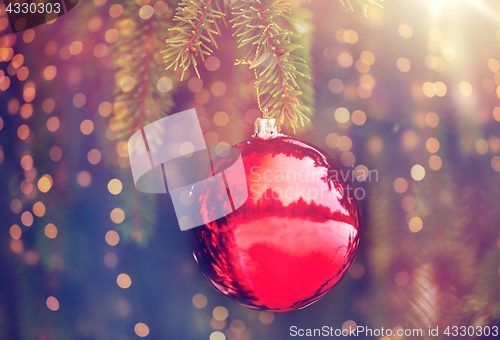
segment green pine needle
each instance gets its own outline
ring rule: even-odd
[[[200,56],[204,62],[206,56],[211,55],[213,51],[206,43],[210,44],[218,49],[214,36],[220,35],[220,30],[217,22],[224,19],[225,14],[221,11],[221,7],[218,0],[182,0],[177,8],[175,16],[173,20],[178,22],[176,26],[170,29],[170,31],[177,31],[177,36],[166,40],[167,48],[162,52],[164,60],[167,65],[166,69],[172,68],[176,70],[180,68],[183,70],[182,75],[182,79],[186,70],[192,65],[200,78],[195,57]]]

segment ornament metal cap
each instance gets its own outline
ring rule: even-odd
[[[268,139],[275,138],[281,136],[286,136],[280,133],[279,134],[276,124],[276,118],[257,118],[254,123],[254,133],[253,137],[267,140]]]

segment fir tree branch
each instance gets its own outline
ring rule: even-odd
[[[149,124],[168,115],[175,104],[172,97],[176,84],[176,79],[173,73],[164,70],[163,58],[158,50],[166,38],[166,33],[172,25],[173,11],[168,11],[163,15],[154,15],[147,20],[141,22],[139,27],[136,22],[137,14],[140,7],[132,0],[115,26],[120,32],[120,38],[112,45],[111,54],[115,63],[115,95],[113,107],[113,116],[110,121],[110,129],[117,131],[119,140],[127,140],[132,133]],[[119,205],[127,212],[125,221],[120,225],[120,229],[125,239],[130,239],[141,244],[146,244],[148,239],[156,225],[156,198],[137,192],[133,186],[125,186],[129,195],[119,197]]]
[[[170,15],[167,11],[166,17],[153,16],[139,27],[134,24],[134,28],[120,33],[120,37],[113,46],[112,53],[116,62],[115,80],[116,84],[115,93],[114,116],[110,124],[111,128],[118,129],[120,139],[128,139],[132,133],[150,123],[166,116],[171,110],[174,105],[172,97],[173,88],[175,88],[175,78],[173,74],[164,70],[161,56],[159,52],[155,53],[165,38],[165,33],[171,24]],[[124,13],[122,21],[130,20],[127,24],[132,25],[132,20],[137,14],[137,7],[135,3],[130,5]],[[121,27],[119,21],[116,26]],[[111,126],[115,122],[117,127]]]
[[[247,47],[247,56],[256,51],[250,65],[250,69],[256,69],[256,80],[255,84],[258,94],[263,96],[261,108],[268,117],[278,119],[280,129],[286,119],[294,130],[299,124],[304,125],[304,120],[309,120],[302,111],[308,111],[308,108],[300,104],[297,98],[302,94],[296,81],[297,77],[307,77],[301,72],[296,67],[306,65],[306,60],[291,53],[303,47],[291,42],[292,31],[284,29],[278,25],[280,19],[292,23],[290,4],[284,0],[263,1],[259,0],[237,0],[232,6],[235,17],[231,21],[235,30],[233,34],[238,37],[239,48]]]
[[[196,58],[199,54],[204,61],[205,56],[208,56],[214,51],[206,44],[209,43],[216,48],[218,48],[214,35],[220,35],[220,30],[216,21],[222,19],[225,14],[220,9],[219,3],[214,3],[215,0],[183,0],[177,8],[177,12],[173,20],[180,22],[175,26],[169,30],[179,32],[175,37],[166,40],[167,44],[167,48],[163,51],[165,62],[167,65],[166,69],[172,68],[176,71],[179,67],[183,70],[181,78],[182,80],[185,71],[192,64],[199,78]]]

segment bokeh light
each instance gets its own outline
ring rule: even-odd
[[[49,296],[46,301],[47,308],[52,311],[56,311],[58,310],[60,306],[59,302],[55,297],[51,296]]]
[[[130,276],[124,273],[122,273],[118,275],[117,279],[117,283],[120,288],[125,289],[129,288],[130,287],[132,282]]]
[[[52,223],[49,223],[45,226],[44,231],[45,235],[50,239],[53,239],[57,237],[58,231],[57,227]]]

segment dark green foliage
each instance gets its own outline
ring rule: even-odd
[[[262,101],[260,107],[269,117],[277,118],[281,127],[286,119],[293,129],[304,124],[304,120],[308,120],[304,113],[309,110],[306,106],[301,105],[297,97],[302,95],[296,77],[308,77],[298,70],[298,66],[305,67],[306,63],[304,59],[293,54],[295,50],[303,48],[302,46],[291,41],[294,34],[292,30],[282,28],[287,23],[292,25],[291,8],[289,2],[281,0],[264,2],[257,0],[238,0],[232,6],[235,17],[232,21],[234,30],[233,35],[237,37],[239,44],[238,48],[245,48],[247,51],[246,55],[251,57],[250,69],[256,69],[256,80],[255,84]]]
[[[207,44],[210,44],[216,48],[218,47],[213,35],[220,35],[220,30],[217,23],[225,14],[220,11],[220,6],[211,0],[183,0],[177,8],[177,11],[173,20],[180,22],[175,26],[169,30],[178,32],[174,37],[166,40],[168,46],[163,52],[167,65],[166,69],[172,68],[176,71],[179,67],[183,70],[181,80],[184,76],[184,72],[192,64],[198,76],[197,62],[195,57],[200,56],[203,61],[205,56],[209,56],[213,51]]]
[[[133,132],[150,123],[168,115],[174,105],[172,94],[175,87],[175,78],[171,72],[165,72],[159,51],[162,43],[166,38],[167,29],[172,25],[171,20],[172,14],[169,10],[163,15],[155,15],[140,25],[132,21],[137,17],[138,5],[131,3],[124,12],[121,21],[129,19],[135,27],[120,33],[120,37],[113,46],[113,53],[116,68],[115,77],[116,86],[115,91],[115,115],[111,127],[115,123],[121,139],[128,139]],[[167,92],[158,90],[158,80],[163,77],[168,77],[172,83],[172,88]],[[129,90],[122,86],[127,77],[131,77],[136,84]],[[131,61],[128,65],[127,58]]]

